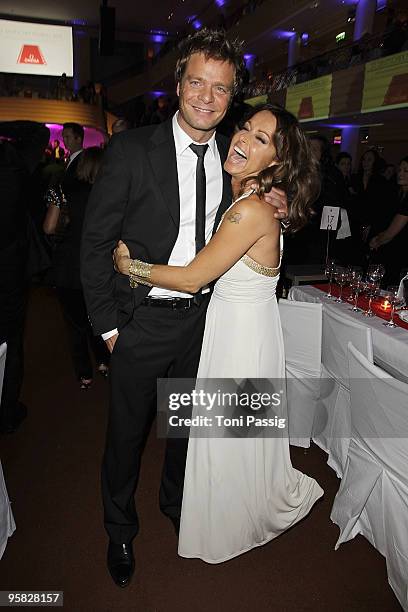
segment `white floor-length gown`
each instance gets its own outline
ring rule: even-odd
[[[187,456],[178,551],[182,557],[199,558],[209,563],[223,562],[271,540],[303,518],[323,492],[316,481],[291,466],[287,429],[283,437],[232,438],[202,437],[190,437]],[[198,375],[198,379],[214,378],[255,379],[263,378],[284,379],[285,372],[283,339],[276,296],[279,268],[267,268],[258,265],[248,256],[244,256],[217,281],[208,309]]]

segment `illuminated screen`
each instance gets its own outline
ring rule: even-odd
[[[399,53],[367,63],[365,67],[365,77],[363,93],[362,112],[369,112],[386,109],[408,107],[408,51],[404,51]]]
[[[326,119],[329,115],[332,83],[332,74],[324,76],[287,88],[286,101],[286,108],[298,118],[300,122],[314,120]]]
[[[261,95],[256,97],[248,99],[245,100],[245,103],[251,105],[251,106],[255,106],[259,104],[263,104],[267,102],[267,95]]]
[[[59,76],[65,72],[67,76],[73,76],[73,61],[72,28],[65,26],[46,25],[6,20],[0,20],[0,72]]]

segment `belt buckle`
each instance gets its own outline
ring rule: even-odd
[[[172,310],[176,310],[177,308],[177,303],[178,305],[177,298],[173,298],[172,303]]]

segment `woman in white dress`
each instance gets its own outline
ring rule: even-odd
[[[290,229],[295,231],[304,225],[310,213],[310,206],[318,194],[318,171],[305,138],[295,117],[278,106],[268,104],[255,108],[247,118],[241,130],[234,135],[224,168],[231,175],[234,200],[209,244],[185,267],[154,265],[130,259],[126,245],[121,242],[115,252],[115,269],[130,276],[133,281],[194,294],[202,287],[217,279],[208,309],[197,379],[285,379],[284,348],[276,295],[282,251],[281,225],[274,217],[271,207],[262,200],[262,195],[276,185],[286,190],[288,198]],[[200,558],[209,563],[220,563],[268,542],[303,518],[323,492],[316,481],[293,468],[290,460],[288,436],[286,431],[274,438],[267,432],[252,438],[194,437],[190,437],[187,456],[178,552],[181,556]],[[278,417],[286,418],[283,402],[275,411]]]

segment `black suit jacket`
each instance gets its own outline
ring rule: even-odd
[[[135,290],[130,289],[128,277],[114,272],[112,261],[112,251],[120,238],[128,245],[132,257],[152,263],[167,264],[179,232],[180,209],[176,154],[171,120],[155,126],[149,126],[120,133],[112,138],[89,200],[83,230],[81,254],[81,278],[90,319],[96,335],[121,327],[131,318],[134,310],[149,292],[149,287],[139,286]],[[231,203],[232,196],[229,176],[223,169],[223,195],[218,210],[214,227],[220,222],[221,216]],[[225,137],[216,135],[216,140],[222,164],[228,152],[228,141]]]

